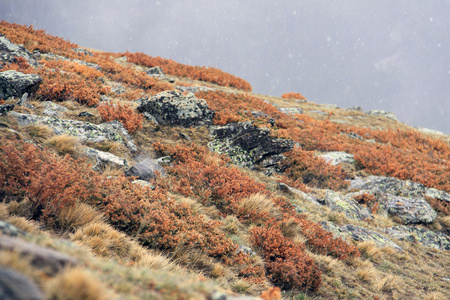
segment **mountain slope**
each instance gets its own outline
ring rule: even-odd
[[[266,299],[330,299],[334,298],[379,299],[415,298],[442,299],[450,292],[449,272],[450,228],[450,149],[448,136],[420,132],[396,121],[395,117],[384,112],[365,113],[360,109],[343,109],[311,103],[295,92],[281,98],[252,94],[250,83],[214,68],[193,67],[139,53],[110,53],[88,50],[40,30],[1,21],[2,95],[0,181],[1,219],[29,233],[20,238],[29,242],[56,249],[78,259],[76,268],[44,274],[32,262],[18,265],[14,249],[0,265],[13,268],[33,279],[50,299],[58,293],[72,294],[75,299],[88,297],[64,287],[74,281],[93,298],[155,299],[219,299],[218,290],[260,296]]]

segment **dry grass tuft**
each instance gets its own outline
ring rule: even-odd
[[[26,219],[26,218],[18,216],[10,216],[7,220],[7,222],[13,225],[19,229],[25,232],[33,234],[36,234],[40,232],[40,226],[37,222],[30,220]]]
[[[376,282],[379,275],[379,273],[376,268],[369,266],[362,268],[358,268],[356,271],[356,277],[360,280],[368,283],[372,283]]]
[[[377,262],[384,258],[383,252],[381,249],[376,246],[375,242],[371,241],[366,241],[358,243],[357,248],[361,251],[362,255],[375,262]]]
[[[39,143],[43,143],[47,141],[54,134],[53,131],[49,127],[41,125],[32,125],[25,127],[25,132],[30,136],[32,140]]]
[[[90,223],[98,223],[104,221],[105,219],[104,215],[96,210],[92,207],[86,204],[82,203],[77,203],[72,206],[66,206],[63,208],[58,216],[61,231],[66,232],[64,231],[73,232],[80,227],[81,227]]]
[[[397,276],[389,274],[374,282],[373,285],[376,291],[383,292],[391,292],[398,289],[401,285],[402,284],[402,280]]]
[[[446,216],[444,217],[438,217],[438,219],[442,227],[447,230],[450,230],[450,216]]]
[[[58,153],[58,154],[63,155],[69,154],[73,157],[78,157],[82,154],[82,149],[81,145],[76,137],[72,136],[64,135],[59,135],[51,138],[48,142],[48,144],[54,148]]]
[[[266,215],[270,217],[274,217],[277,218],[281,216],[281,213],[279,209],[272,200],[265,195],[260,193],[258,193],[250,196],[241,200],[238,207],[239,214],[243,216],[249,215],[255,212],[260,215]]]
[[[53,279],[47,284],[46,288],[47,300],[103,300],[110,299],[106,289],[94,276],[79,268],[75,268],[73,269],[69,269],[64,272]]]
[[[8,206],[6,204],[2,203],[0,203],[0,220],[6,220],[9,215],[9,213]]]
[[[111,226],[101,222],[97,222],[93,223],[90,223],[85,226],[79,228],[75,233],[71,235],[71,240],[83,245],[89,246],[93,253],[102,257],[117,257],[122,258],[129,255],[129,250],[132,245],[130,239],[124,234],[119,232],[113,228]]]

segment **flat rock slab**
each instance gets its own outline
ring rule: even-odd
[[[441,250],[450,250],[450,238],[445,234],[441,232],[436,232],[422,228],[413,226],[395,226],[385,230],[386,234],[394,238],[401,240],[406,240],[411,242],[418,241],[425,247],[433,248]]]
[[[320,201],[319,202],[324,204],[332,210],[334,211],[341,212],[348,218],[357,220],[372,219],[373,217],[368,209],[357,204],[357,202],[351,198],[330,190],[327,190],[327,194],[326,194],[325,198]]]
[[[345,225],[340,228],[340,232],[349,236],[354,240],[363,242],[364,241],[373,241],[377,247],[390,247],[403,252],[403,249],[388,238],[374,231],[361,227],[353,225]]]
[[[40,245],[32,244],[20,239],[0,235],[0,250],[7,250],[17,252],[22,255],[27,256],[31,258],[31,262],[35,267],[44,269],[49,275],[53,275],[61,271],[66,267],[71,266],[75,266],[78,264],[77,260],[59,252],[39,246]]]
[[[119,157],[110,153],[87,147],[84,149],[84,153],[89,157],[93,157],[96,161],[96,165],[93,168],[93,170],[98,171],[104,170],[107,167],[111,167],[119,169],[124,167],[128,167],[127,160]]]
[[[9,115],[14,116],[21,126],[25,126],[37,124],[45,125],[54,131],[54,133],[58,135],[65,134],[77,137],[80,141],[99,142],[107,140],[115,141],[123,144],[133,152],[137,151],[137,148],[131,136],[119,121],[113,121],[97,125],[87,122],[72,120],[61,119],[54,117],[39,116],[14,112],[10,112]]]

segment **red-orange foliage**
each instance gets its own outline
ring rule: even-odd
[[[120,104],[115,105],[108,102],[108,103],[104,102],[98,106],[98,110],[101,116],[103,121],[107,122],[117,120],[121,122],[130,134],[131,134],[142,128],[143,116],[135,111],[127,104],[122,105]]]
[[[0,146],[0,200],[3,201],[5,197],[15,197],[19,199],[28,197],[34,206],[34,218],[41,220],[50,226],[58,227],[56,217],[63,207],[72,205],[78,202],[84,202],[95,206],[103,211],[114,226],[132,236],[136,236],[145,246],[161,249],[172,249],[178,245],[182,244],[201,249],[212,256],[226,259],[235,255],[236,246],[220,229],[221,223],[217,221],[210,221],[192,212],[191,208],[186,204],[177,203],[167,197],[166,193],[159,189],[153,190],[131,182],[123,176],[116,178],[107,178],[91,170],[90,165],[77,161],[67,156],[63,158],[32,145],[19,141],[4,140]]]
[[[377,203],[374,195],[366,193],[362,193],[355,196],[353,196],[354,200],[361,204],[363,204],[367,206],[371,211],[372,213],[376,213],[377,212],[379,207],[379,203]]]
[[[433,198],[429,197],[426,197],[426,200],[429,202],[433,209],[446,215],[450,215],[450,204],[447,202],[443,200]]]
[[[288,98],[287,99],[291,98],[295,99],[304,100],[306,99],[304,96],[299,93],[292,92],[290,93],[281,94],[283,95],[280,97],[284,98]]]
[[[215,68],[210,67],[206,68],[207,67],[192,66],[179,63],[169,59],[164,59],[160,57],[152,57],[142,53],[132,53],[126,52],[124,54],[129,62],[148,67],[160,66],[165,73],[181,77],[186,77],[195,80],[200,80],[217,84],[223,86],[235,87],[247,91],[251,91],[252,89],[251,85],[247,81],[227,73]]]
[[[35,72],[35,70],[31,67],[26,59],[20,56],[13,58],[13,62],[9,64],[8,64],[4,62],[0,63],[0,71],[3,72],[9,70],[13,70],[28,74]]]
[[[345,180],[345,174],[339,166],[334,166],[327,163],[322,158],[314,156],[314,153],[310,151],[305,151],[296,146],[292,151],[285,153],[287,159],[286,162],[287,168],[286,172],[291,179],[300,181],[302,183],[321,188],[327,188],[336,190],[344,188],[348,186],[348,184]]]
[[[321,272],[311,257],[305,253],[302,246],[283,236],[280,230],[276,227],[267,228],[261,227],[255,227],[250,230],[252,244],[256,247],[260,248],[264,256],[267,272],[272,282],[283,289],[308,289],[317,290],[321,282]]]
[[[239,94],[220,92],[221,91],[215,92],[209,91],[207,92],[200,92],[196,93],[196,97],[203,99],[207,102],[210,109],[214,110],[215,112],[213,123],[217,125],[224,125],[231,122],[240,122],[248,120],[251,120],[257,123],[262,121],[252,117],[251,111],[260,111],[274,118],[288,117],[282,113],[272,105],[271,105],[256,97],[244,94]]]
[[[79,47],[78,45],[70,42],[58,37],[47,34],[45,30],[35,30],[32,26],[20,25],[13,23],[9,23],[3,20],[0,23],[0,33],[4,35],[12,42],[16,44],[22,44],[25,48],[31,52],[36,49],[43,53],[53,52],[53,53],[72,58],[79,57],[79,55],[71,49]]]
[[[307,239],[307,243],[314,251],[322,254],[331,255],[340,259],[346,259],[350,257],[359,257],[360,253],[358,249],[353,245],[346,242],[340,238],[335,238],[332,233],[324,229],[316,223],[302,218],[296,218],[298,222],[302,228],[302,233]]]
[[[164,145],[160,143],[156,143],[152,145],[156,150],[166,155],[170,155],[175,161],[174,165],[168,168],[167,171],[170,175],[167,179],[167,187],[180,193],[187,196],[196,196],[202,201],[204,205],[214,205],[223,212],[227,214],[238,212],[238,205],[240,200],[253,194],[260,193],[267,193],[265,185],[256,181],[243,173],[237,167],[225,165],[229,160],[223,158],[217,154],[210,152],[207,148],[198,146],[194,144],[189,145],[179,144],[174,146]]]

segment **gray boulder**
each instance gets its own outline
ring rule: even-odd
[[[135,176],[139,179],[149,181],[147,180],[155,179],[157,175],[155,174],[159,173],[162,176],[166,176],[167,174],[163,168],[155,161],[151,159],[148,158],[142,161],[141,161],[133,166],[125,172],[126,177],[127,176]]]
[[[403,249],[388,238],[374,231],[361,227],[353,225],[345,225],[340,228],[340,232],[348,236],[354,240],[363,242],[364,241],[373,241],[377,247],[390,247],[395,249],[399,251],[403,251]]]
[[[75,136],[82,142],[101,142],[107,140],[115,141],[123,144],[133,152],[137,151],[137,148],[132,137],[131,136],[119,121],[113,121],[104,123],[97,125],[87,122],[72,120],[61,119],[54,117],[38,116],[34,115],[11,112],[10,115],[16,118],[20,126],[26,126],[36,124],[40,124],[45,125],[52,129],[56,135],[66,134],[68,135]]]
[[[290,151],[294,148],[294,141],[285,139],[278,139],[270,137],[270,129],[265,127],[261,128],[254,126],[250,121],[238,123],[231,123],[224,126],[216,126],[211,129],[211,136],[215,139],[207,145],[213,151],[227,155],[238,165],[248,167],[252,167],[256,164],[263,163],[264,167],[271,166],[266,163],[264,165],[264,160],[269,161],[274,166],[284,158],[279,154]]]
[[[35,74],[24,74],[24,73],[12,70],[0,72],[0,99],[7,99],[11,97],[16,97],[21,98],[24,93],[30,93],[36,91],[41,83],[42,79],[39,75]]]
[[[342,163],[346,163],[348,164],[355,165],[356,163],[356,159],[355,161],[354,156],[355,155],[344,152],[335,151],[333,152],[329,152],[318,155],[319,157],[323,158],[326,162],[335,166],[336,166]]]
[[[327,221],[323,221],[318,224],[322,227],[322,228],[332,233],[335,239],[336,238],[340,238],[345,241],[347,241],[349,240],[349,236],[340,231],[340,227],[333,223],[334,222]]]
[[[404,240],[412,242],[418,241],[425,247],[433,248],[441,250],[450,250],[450,238],[445,234],[440,232],[436,232],[422,228],[413,226],[395,226],[385,230],[386,234],[392,237],[400,240]]]
[[[437,217],[437,213],[431,206],[428,202],[421,198],[407,198],[399,196],[395,196],[391,194],[384,194],[378,198],[378,200],[382,207],[386,210],[388,214],[399,217],[404,224],[409,224],[430,223],[434,221]]]
[[[287,194],[295,195],[300,197],[300,198],[317,205],[320,205],[315,198],[314,198],[308,194],[302,191],[289,186],[283,183],[277,182],[277,188],[283,192]]]
[[[43,300],[44,298],[43,294],[36,284],[29,279],[11,269],[4,268],[0,268],[0,299],[5,300]]]
[[[4,36],[0,34],[0,63],[8,63],[8,64],[16,62],[16,58],[21,57],[25,58],[31,66],[37,67],[38,63],[32,54],[26,49],[22,46],[17,45],[11,42]]]
[[[118,169],[121,168],[126,167],[128,166],[127,161],[127,160],[116,156],[110,153],[87,147],[86,147],[84,151],[87,156],[90,157],[94,158],[96,160],[96,164],[92,169],[96,171],[101,171],[105,169],[106,167],[110,167]]]
[[[197,99],[193,94],[189,94],[185,95],[178,91],[174,90],[160,93],[148,100],[142,100],[137,108],[139,112],[152,115],[160,125],[179,126],[185,127],[210,125],[214,116],[214,112],[208,108],[206,101],[201,99]]]
[[[28,93],[24,93],[21,98],[16,104],[19,106],[24,106],[28,108],[32,109],[36,108],[33,105],[28,102]]]
[[[331,190],[327,190],[327,194],[326,194],[325,198],[319,201],[334,211],[341,212],[348,218],[357,220],[372,219],[373,217],[368,209],[358,205],[356,201],[349,197],[340,194]]]

